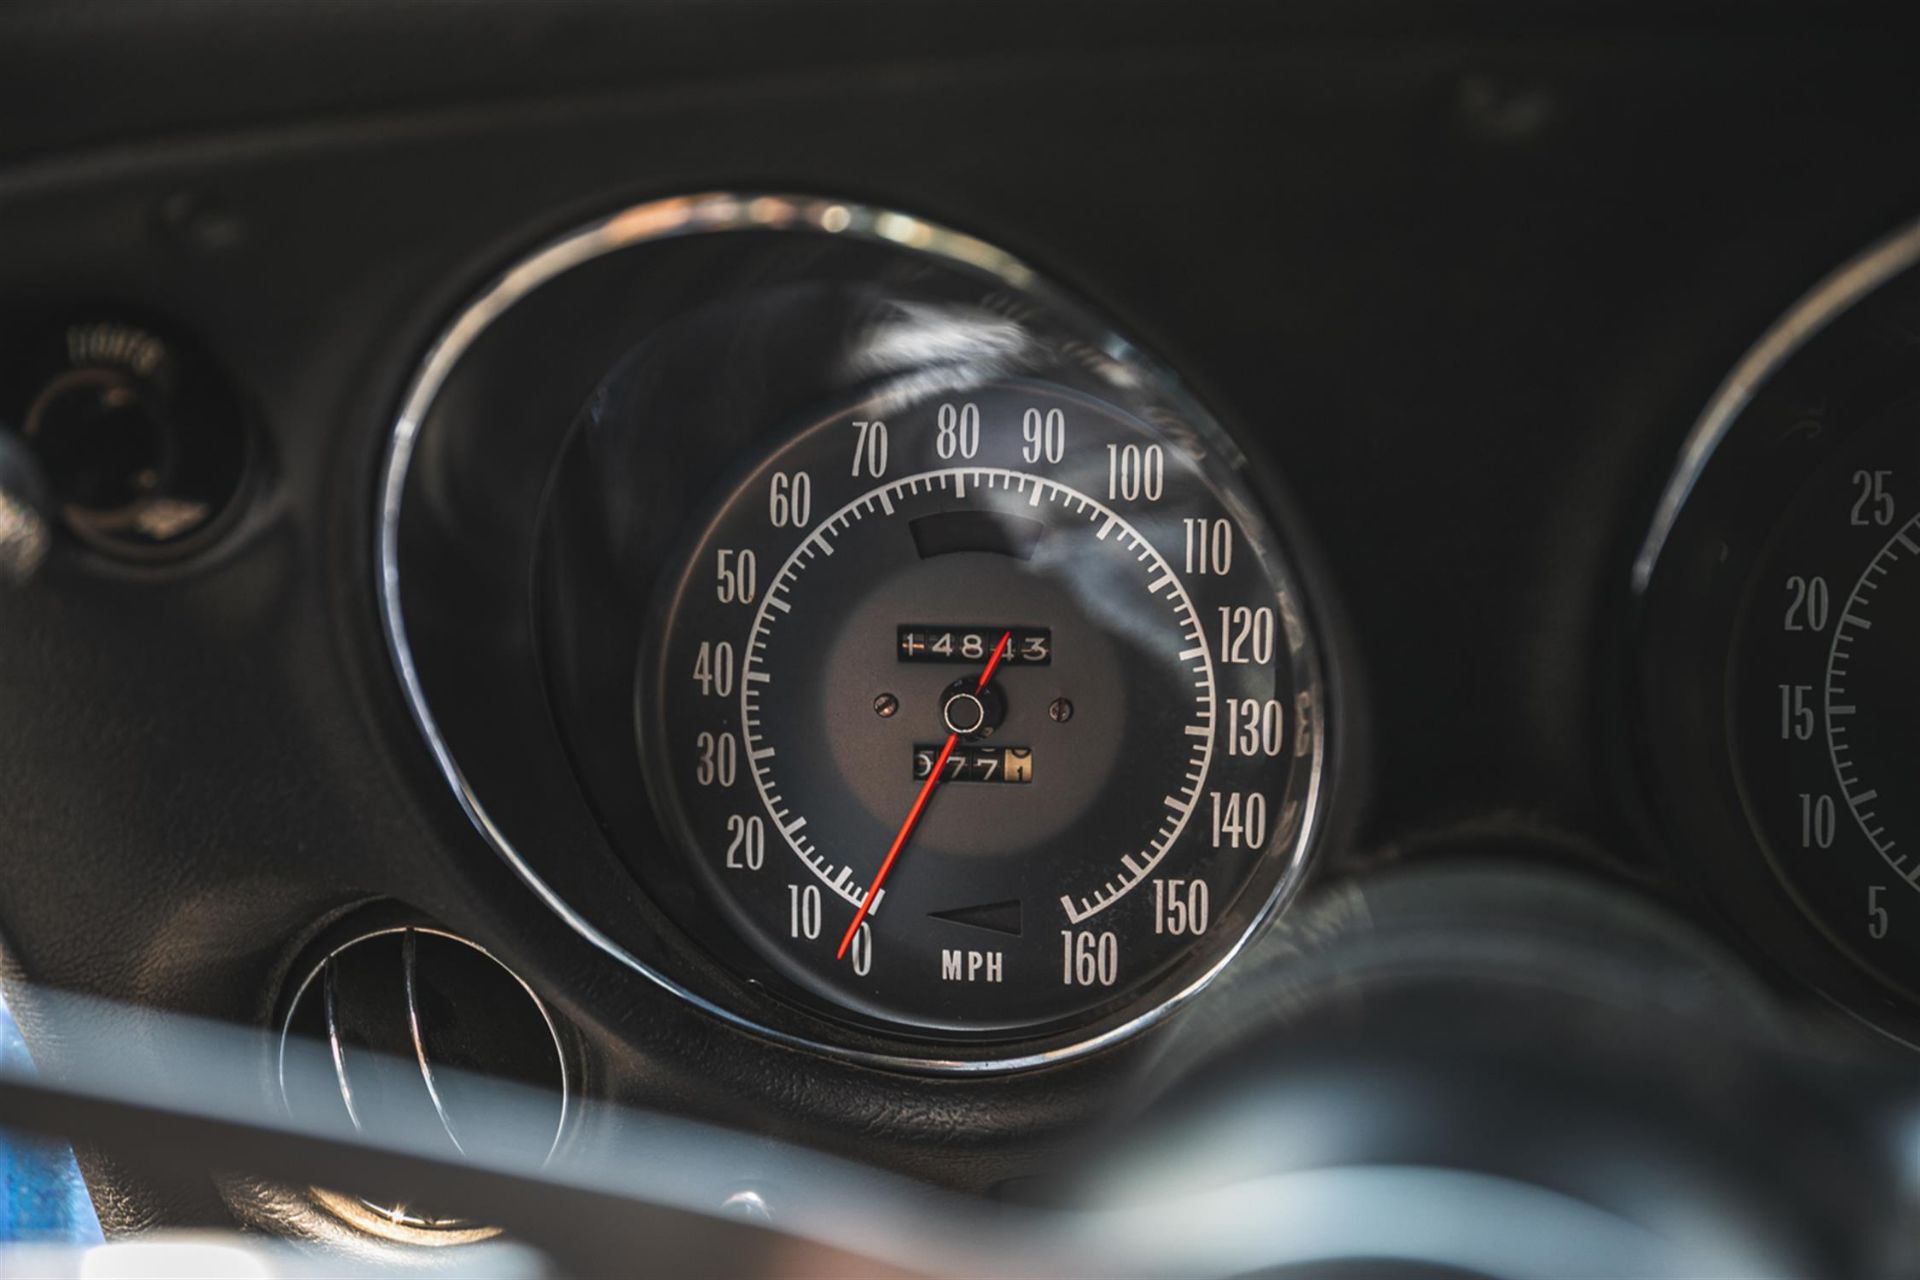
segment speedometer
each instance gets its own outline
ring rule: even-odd
[[[397,668],[437,764],[475,831],[579,937],[708,1014],[790,1045],[892,1067],[972,1072],[1056,1062],[1153,1026],[1214,977],[1301,888],[1322,829],[1333,750],[1322,612],[1303,591],[1306,534],[1280,483],[1173,374],[1018,259],[980,240],[900,212],[807,195],[707,193],[638,204],[576,230],[516,263],[454,321],[426,363],[395,433],[384,489],[381,594]]]
[[[639,734],[655,788],[702,880],[755,951],[808,996],[841,1014],[917,1032],[1004,1034],[1057,1023],[1110,1004],[1187,960],[1219,930],[1242,932],[1288,868],[1304,819],[1318,736],[1313,657],[1267,531],[1191,435],[1182,438],[1093,395],[1030,379],[997,379],[950,394],[860,398],[796,432],[732,484],[685,557],[639,682]]]

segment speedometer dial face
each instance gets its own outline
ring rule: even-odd
[[[642,664],[637,700],[642,751],[660,810],[747,954],[798,1001],[866,1025],[911,1035],[1011,1038],[1075,1024],[1204,975],[1265,917],[1298,866],[1319,756],[1317,662],[1274,540],[1218,454],[1220,437],[1138,418],[1098,396],[1041,380],[1007,379],[908,401],[893,393],[853,403],[794,433],[730,487],[688,550]]]

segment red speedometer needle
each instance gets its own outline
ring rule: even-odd
[[[897,858],[918,822],[942,776],[943,770],[960,737],[958,733],[950,732],[902,825],[893,840],[881,864],[836,952],[836,959],[844,958]],[[1011,640],[1011,630],[1000,638],[975,686],[975,695],[983,693],[1003,658]]]

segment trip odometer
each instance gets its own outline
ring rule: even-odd
[[[657,803],[750,959],[799,1000],[838,1016],[912,1035],[1014,1038],[1097,1017],[1167,980],[1196,979],[1264,917],[1297,864],[1318,758],[1317,674],[1309,640],[1272,540],[1204,437],[1177,424],[1153,424],[1093,394],[1036,379],[1010,378],[913,398],[881,391],[796,431],[731,486],[687,552],[641,666],[638,729]]]

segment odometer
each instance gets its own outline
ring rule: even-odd
[[[1262,919],[1298,855],[1318,761],[1317,665],[1285,566],[1253,503],[1191,425],[1152,423],[1097,395],[1034,378],[1005,378],[909,399],[892,390],[857,400],[792,433],[725,489],[671,581],[638,680],[638,731],[656,801],[694,871],[746,948],[796,999],[840,1017],[904,1034],[1006,1038],[1061,1027],[1118,1007],[1182,969],[1222,956]]]

